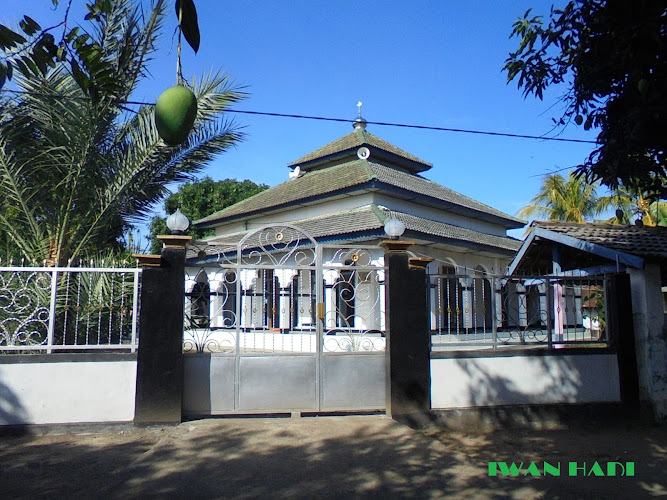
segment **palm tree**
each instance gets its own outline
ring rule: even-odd
[[[556,220],[579,223],[583,223],[604,211],[597,193],[598,184],[588,184],[584,178],[570,173],[567,179],[557,173],[546,176],[538,194],[531,200],[531,204],[524,207],[518,212],[518,216],[526,218],[536,216]]]
[[[125,228],[147,216],[151,207],[167,194],[167,184],[189,179],[204,168],[211,159],[239,141],[242,136],[235,124],[220,117],[224,110],[245,96],[224,74],[211,74],[190,83],[198,100],[198,113],[194,128],[186,142],[171,148],[159,138],[154,121],[152,106],[141,106],[137,111],[129,111],[127,101],[145,72],[165,15],[166,0],[157,0],[147,16],[129,0],[112,0],[103,14],[92,20],[93,29],[82,42],[92,49],[85,53],[89,78],[81,78],[82,69],[71,59],[60,62],[44,75],[36,72],[34,77],[15,76],[14,81],[20,92],[19,97],[5,93],[0,96],[0,231],[14,256],[60,265],[89,253],[116,245]]]
[[[652,200],[648,194],[640,189],[621,186],[612,192],[610,196],[602,198],[601,204],[604,209],[616,207],[616,214],[608,221],[615,224],[626,224],[630,223],[633,216],[637,214],[645,226],[667,225],[662,212],[664,211],[665,203],[660,201]]]

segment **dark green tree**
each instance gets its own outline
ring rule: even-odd
[[[26,258],[55,265],[120,246],[120,236],[128,226],[143,219],[168,192],[167,184],[189,180],[213,159],[243,138],[237,127],[221,114],[245,95],[223,74],[212,74],[189,83],[198,99],[197,119],[188,139],[182,145],[170,147],[158,137],[152,105],[129,110],[127,101],[145,73],[166,14],[167,0],[157,0],[146,14],[131,0],[99,0],[88,4],[90,12],[87,24],[66,33],[53,58],[30,55],[40,45],[34,41],[49,35],[33,21],[22,27],[28,38],[11,38],[6,27],[0,27],[0,49],[4,71],[24,65],[30,70],[13,73],[13,81],[20,93],[4,90],[0,94],[0,228],[5,246],[1,253],[16,259]],[[45,57],[46,66],[37,63],[33,57]],[[7,36],[14,44],[7,49]]]
[[[166,198],[164,205],[165,214],[171,214],[178,208],[192,222],[196,221],[254,195],[268,188],[265,184],[255,184],[249,180],[239,181],[232,179],[215,181],[208,176],[200,180],[186,183],[181,186],[177,192]],[[157,239],[158,235],[170,234],[164,217],[154,217],[151,222],[149,234],[151,253],[159,254],[163,244]],[[184,233],[197,239],[208,236],[210,232],[192,226]]]
[[[509,81],[516,80],[525,97],[531,94],[542,99],[545,88],[558,84],[565,84],[567,90],[563,98],[565,109],[563,115],[555,120],[560,127],[573,122],[587,129],[599,128],[596,150],[577,168],[577,173],[586,177],[590,183],[599,180],[613,189],[620,186],[647,193],[654,199],[667,197],[667,56],[667,3],[663,0],[638,0],[634,2],[619,0],[570,0],[563,9],[552,9],[547,24],[540,15],[532,17],[530,10],[514,23],[511,35],[521,39],[517,50],[511,53],[504,66]]]

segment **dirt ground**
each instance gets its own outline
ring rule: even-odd
[[[667,428],[617,421],[597,423],[591,421],[564,428],[540,429],[448,430],[435,423],[417,431],[383,416],[339,416],[333,417],[275,418],[228,418],[191,421],[172,427],[136,428],[130,425],[52,430],[47,434],[9,435],[0,436],[0,497],[10,498],[330,498],[667,498]],[[568,477],[568,462],[586,463],[589,471],[597,461],[606,474],[606,462],[634,462],[634,477]],[[489,462],[524,462],[522,472],[516,477],[489,477]],[[544,462],[561,463],[561,477],[524,475],[531,461],[542,474]]]

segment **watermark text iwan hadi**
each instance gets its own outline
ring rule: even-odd
[[[514,477],[519,476],[542,476],[601,477],[624,476],[632,477],[635,473],[635,462],[578,462],[574,461],[566,462],[541,462],[542,466],[541,471],[536,462],[502,462],[489,462],[488,467],[488,476],[510,476]]]

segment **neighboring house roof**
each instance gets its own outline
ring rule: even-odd
[[[400,198],[412,199],[417,198],[423,203],[464,216],[491,221],[508,228],[522,227],[525,223],[518,219],[422,177],[371,161],[358,159],[323,169],[308,171],[296,179],[292,179],[195,222],[200,227],[211,227],[220,223],[285,209],[296,205],[300,205],[326,198],[330,199],[353,192],[368,191],[388,191]]]
[[[532,269],[542,271],[552,263],[552,246],[558,243],[564,268],[572,269],[590,266],[598,266],[603,262],[637,268],[643,268],[645,258],[659,263],[664,266],[667,262],[667,227],[644,227],[625,225],[599,224],[579,224],[556,221],[534,221],[531,225],[531,230],[509,268],[510,274],[522,270]]]
[[[289,164],[289,168],[298,166],[303,170],[313,170],[327,165],[341,157],[356,155],[358,148],[364,146],[369,148],[371,160],[376,156],[385,157],[382,159],[392,160],[399,165],[414,173],[425,171],[431,168],[432,164],[425,161],[368,132],[362,128],[358,128],[351,133],[336,140],[308,154]]]
[[[558,221],[541,221],[533,223],[533,227],[541,227],[551,231],[567,235],[585,241],[601,245],[613,249],[639,256],[658,259],[667,259],[667,228],[630,225],[598,224],[583,224],[565,223]]]
[[[295,221],[291,223],[320,242],[363,240],[385,238],[384,225],[389,218],[393,217],[402,221],[407,226],[403,239],[422,239],[464,248],[512,255],[521,246],[521,242],[513,238],[491,235],[456,226],[386,209],[375,205],[370,205],[358,208]],[[199,246],[197,251],[203,250],[207,256],[217,256],[223,248],[229,249],[254,230],[252,230],[207,239],[204,246]],[[187,257],[194,258],[195,253]]]

